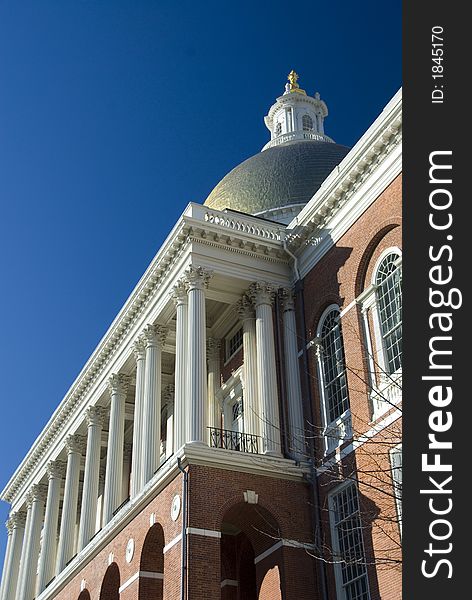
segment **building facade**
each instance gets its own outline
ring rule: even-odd
[[[272,137],[260,153],[239,165],[218,184],[203,205],[189,203],[131,295],[35,443],[2,492],[1,498],[11,504],[7,546],[0,591],[0,600],[205,600],[306,600],[397,600],[401,595],[401,96],[398,92],[352,150],[336,143],[325,134],[324,121],[329,111],[317,92],[313,97],[299,87],[297,74],[291,71],[285,89],[264,119]]]

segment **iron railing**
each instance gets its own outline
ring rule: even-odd
[[[209,428],[210,432],[210,447],[257,454],[259,451],[259,438],[255,435],[235,431],[216,428]]]

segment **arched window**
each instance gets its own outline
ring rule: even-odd
[[[302,118],[302,126],[304,131],[309,131],[313,130],[313,121],[311,117],[309,115],[305,114]]]
[[[385,371],[389,374],[395,373],[401,368],[402,348],[402,304],[401,281],[401,267],[399,263],[399,255],[395,252],[390,252],[380,261],[375,274],[375,280],[378,314],[385,360]]]
[[[336,306],[329,309],[322,319],[319,329],[319,347],[322,370],[322,375],[323,393],[327,425],[337,420],[349,407],[349,403],[345,364],[342,330],[339,318],[339,310]]]
[[[279,121],[276,125],[276,129],[275,131],[276,135],[280,135],[282,131],[282,125]]]

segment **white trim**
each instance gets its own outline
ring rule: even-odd
[[[377,260],[373,269],[371,280],[371,284],[375,286],[375,281],[377,272],[380,265],[384,258],[390,254],[397,254],[400,259],[396,261],[399,267],[402,263],[402,250],[397,246],[393,246],[384,250],[380,255]]]
[[[199,528],[189,527],[187,528],[187,532],[188,534],[217,538],[221,538],[221,534],[222,535],[220,531],[208,530]]]
[[[339,454],[336,458],[332,458],[327,461],[320,467],[316,469],[316,474],[319,475],[325,472],[338,462],[345,458],[345,457],[368,441],[402,416],[402,411],[398,409],[386,416],[380,423],[378,423],[365,433],[360,436],[350,444],[341,450]]]
[[[119,587],[119,594],[120,594],[135,581],[139,578],[140,572],[138,571]]]
[[[275,544],[265,551],[259,555],[254,559],[254,564],[258,564],[261,561],[283,546],[283,540],[279,540],[279,541],[275,543]]]
[[[163,580],[164,578],[164,574],[158,572],[138,571],[127,580],[119,589],[119,594],[121,594],[124,590],[141,577],[144,578],[154,579],[158,579]]]
[[[263,560],[277,550],[282,547],[286,547],[298,549],[311,550],[315,550],[315,545],[312,543],[304,542],[300,542],[296,540],[286,539],[281,539],[272,546],[265,551],[259,555],[254,559],[254,565]]]
[[[237,587],[239,586],[239,582],[236,580],[226,579],[222,581],[220,587],[222,588],[226,586],[230,586]]]
[[[180,533],[170,542],[163,548],[163,553],[165,553],[168,551],[175,545],[179,542],[180,542],[182,538],[182,534]]]

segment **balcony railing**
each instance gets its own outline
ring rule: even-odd
[[[210,432],[210,447],[257,454],[259,451],[259,439],[256,435],[221,429],[215,428],[209,428]]]

